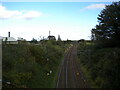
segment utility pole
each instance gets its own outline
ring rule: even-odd
[[[49,36],[48,37],[50,41],[50,35],[51,33],[49,29]]]
[[[49,29],[49,37],[51,33]]]

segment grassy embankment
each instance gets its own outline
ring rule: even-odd
[[[3,82],[8,82],[12,83],[10,85],[8,84],[3,83],[3,88],[12,88],[10,87],[17,88],[55,88],[56,81],[57,79],[58,69],[60,64],[63,57],[64,52],[65,50],[68,46],[67,44],[59,43],[55,41],[48,41],[39,45],[31,44],[27,44],[9,45],[3,45]]]
[[[88,80],[89,83],[92,88],[111,88],[120,87],[119,85],[120,81],[119,82],[120,76],[120,71],[119,73],[120,67],[120,48],[115,47],[113,48],[101,48],[95,47],[97,46],[92,43],[85,42],[81,43],[80,43],[78,47],[78,58],[79,58],[78,60],[80,64],[84,74]]]

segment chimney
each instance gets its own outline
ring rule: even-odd
[[[10,37],[10,32],[8,32],[8,37]]]

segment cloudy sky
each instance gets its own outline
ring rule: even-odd
[[[111,2],[7,2],[7,0],[3,1],[5,2],[0,3],[0,36],[4,36],[2,37],[8,36],[8,31],[12,32],[11,33],[11,36],[17,39],[19,37],[21,37],[27,40],[31,40],[33,38],[40,40],[42,37],[48,38],[47,37],[49,34],[49,30],[51,31],[51,35],[55,35],[57,39],[58,34],[60,35],[62,40],[66,40],[67,38],[73,40],[86,39],[90,39],[91,32],[90,32],[92,28],[94,28],[97,23],[97,17],[101,10],[107,5],[111,4]]]

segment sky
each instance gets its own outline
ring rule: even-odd
[[[84,39],[89,40],[91,35],[91,29],[95,27],[96,24],[98,24],[97,19],[98,15],[105,7],[105,5],[108,5],[112,3],[113,2],[16,2],[12,1],[14,2],[5,2],[0,3],[0,36],[7,37],[10,30],[11,34],[11,37],[14,37],[16,40],[19,37],[23,38],[27,40],[32,40],[32,38],[34,38],[38,40],[42,39],[44,37],[45,39],[49,35],[49,31],[51,31],[51,35],[54,35],[56,38],[57,40],[58,36],[59,35],[60,35],[62,40],[68,40],[66,39],[73,40],[77,40]]]

